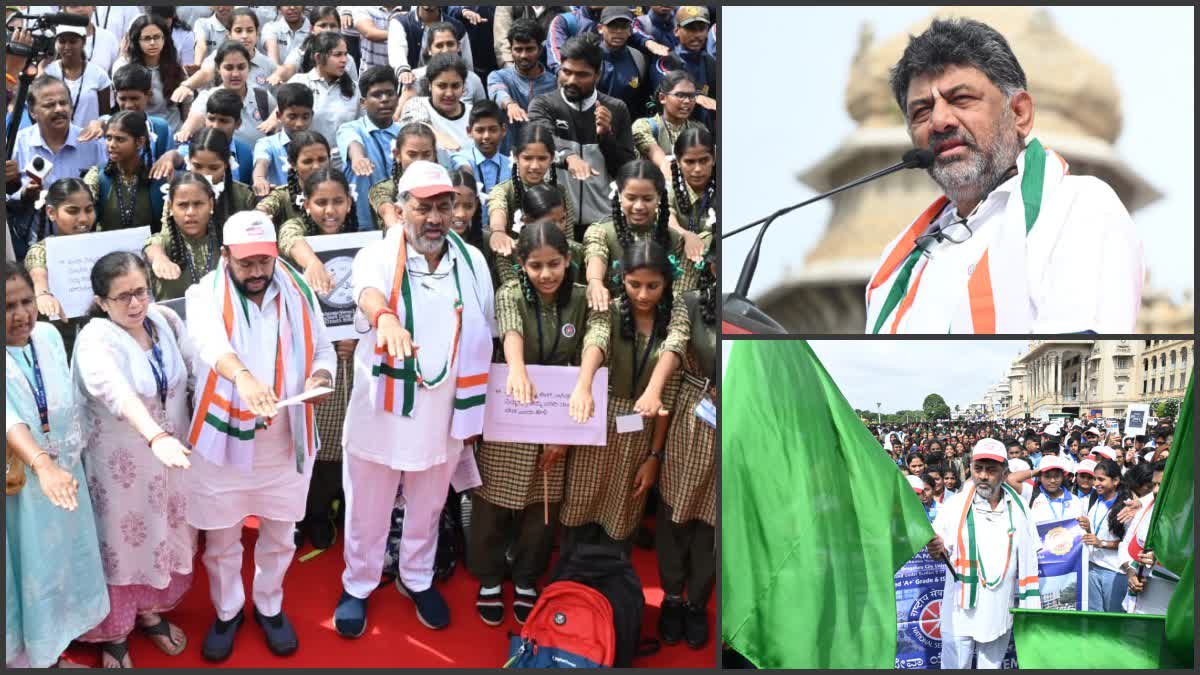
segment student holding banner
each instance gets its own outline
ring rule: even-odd
[[[690,318],[690,338],[682,366],[680,390],[669,429],[660,486],[660,501],[655,531],[659,575],[665,595],[657,631],[665,643],[672,644],[684,638],[693,649],[701,648],[708,640],[707,606],[715,585],[716,455],[716,390],[718,358],[716,252],[710,248],[701,272],[698,288],[681,295]]]
[[[1035,471],[1037,481],[1028,500],[1030,514],[1036,524],[1079,518],[1085,515],[1084,501],[1063,488],[1067,467],[1066,460],[1056,455],[1046,455]]]
[[[974,445],[970,465],[973,482],[960,493],[947,499],[934,523],[935,536],[928,545],[930,555],[951,561],[953,572],[947,570],[941,615],[942,651],[942,669],[962,669],[971,667],[973,656],[979,669],[1000,669],[1009,644],[1013,620],[1010,611],[1016,598],[1017,607],[1040,609],[1037,554],[1041,545],[1033,520],[1019,493],[1008,482],[1008,461],[1004,444],[995,439],[983,438]]]
[[[371,329],[359,342],[355,355],[355,382],[343,432],[345,454],[343,476],[347,505],[344,554],[343,592],[334,613],[335,628],[342,637],[359,638],[367,627],[367,599],[379,584],[392,509],[399,485],[404,485],[405,511],[396,588],[415,602],[418,620],[431,629],[445,628],[450,622],[449,607],[432,583],[439,521],[452,477],[465,445],[470,446],[482,432],[484,396],[494,333],[494,292],[483,254],[450,231],[454,190],[446,169],[429,161],[415,161],[408,166],[396,187],[400,226],[389,229],[385,238],[360,250],[353,264],[353,288],[359,311]]]
[[[202,175],[190,171],[181,173],[172,180],[168,188],[165,226],[159,233],[147,239],[144,253],[151,266],[151,286],[155,299],[160,302],[184,297],[186,290],[217,267],[221,243],[220,224],[213,221],[216,201],[213,185]]]
[[[523,625],[539,595],[536,582],[547,569],[563,495],[566,445],[484,441],[476,453],[483,485],[473,492],[468,564],[471,572],[482,584],[476,603],[481,619],[488,625],[501,625],[505,611],[501,586],[506,574],[506,550],[511,549],[515,595],[512,610],[517,621]],[[577,366],[581,363],[584,336],[598,317],[588,310],[585,287],[569,282],[570,249],[566,237],[552,221],[527,225],[518,237],[516,255],[521,264],[516,280],[506,284],[497,292],[496,307],[509,374],[505,392],[523,406],[536,400],[538,392],[527,371],[526,365]]]
[[[591,418],[595,411],[591,391],[594,374],[603,364],[609,367],[608,446],[576,449],[568,460],[565,499],[559,521],[566,527],[561,548],[564,552],[586,543],[618,544],[628,553],[632,548],[632,536],[643,515],[649,490],[657,480],[670,419],[678,394],[678,377],[672,377],[685,356],[691,331],[686,307],[674,294],[676,270],[664,249],[654,241],[644,240],[626,247],[620,260],[621,284],[617,295],[591,325],[586,337],[580,376],[569,403],[570,415],[579,423]]]
[[[1088,605],[1089,611],[1122,612],[1121,605],[1126,587],[1120,572],[1119,549],[1120,541],[1124,538],[1126,527],[1119,517],[1120,508],[1131,495],[1122,478],[1120,469],[1115,461],[1105,458],[1098,462],[1095,471],[1095,491],[1086,504],[1086,516],[1080,518],[1079,522],[1086,532],[1082,541],[1089,546],[1089,560]]]

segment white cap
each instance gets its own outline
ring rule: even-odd
[[[1088,474],[1094,476],[1095,474],[1096,461],[1089,459],[1084,459],[1078,463],[1075,474]]]
[[[1088,433],[1098,435],[1101,433],[1097,427],[1093,426],[1087,429],[1084,433]]]
[[[59,36],[66,34],[74,34],[86,39],[86,28],[81,26],[63,25],[58,25],[54,35]]]
[[[1044,434],[1053,436],[1057,436],[1061,433],[1061,429],[1060,425],[1055,423],[1056,424],[1050,424],[1045,427],[1043,431]]]
[[[243,258],[262,255],[278,257],[275,228],[270,217],[260,211],[250,210],[236,213],[228,218],[223,229],[224,243],[229,249],[232,256],[236,258]]]
[[[1022,459],[1019,458],[1007,459],[1008,468],[1010,472],[1023,471],[1027,471],[1031,469],[1029,463]]]
[[[1144,460],[1148,462],[1152,459],[1154,455],[1154,451],[1150,451],[1152,452],[1147,452],[1143,457]]]
[[[988,459],[1003,463],[1006,461],[1006,450],[1004,445],[1001,441],[990,438],[983,438],[978,441],[973,448],[972,453],[972,461],[976,459]]]
[[[906,476],[908,482],[915,492],[919,494],[923,492],[925,485],[923,479],[917,476],[911,475]]]
[[[418,160],[409,165],[402,175],[397,186],[397,195],[408,193],[422,199],[432,198],[442,194],[453,193],[454,189],[449,174],[445,168],[436,163],[422,160]]]
[[[1056,455],[1048,455],[1043,457],[1034,473],[1039,473],[1047,470],[1056,469],[1062,470],[1065,474],[1069,469],[1068,464],[1063,458]]]
[[[1098,446],[1092,450],[1093,454],[1102,456],[1115,461],[1117,458],[1117,452],[1111,448],[1106,446]]]

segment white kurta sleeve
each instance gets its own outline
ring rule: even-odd
[[[1032,326],[1033,334],[1050,334],[1092,331],[1102,334],[1126,334],[1134,332],[1144,279],[1143,248],[1127,210],[1111,187],[1096,178],[1076,177],[1079,192],[1063,226],[1064,230],[1049,258],[1040,294],[1042,300]]]
[[[387,249],[385,240],[364,246],[355,256],[352,266],[352,290],[356,303],[360,303],[362,294],[367,288],[372,288],[382,293],[386,298],[391,290],[385,273],[384,267],[381,263],[382,251]]]
[[[408,52],[407,33],[401,21],[391,20],[388,25],[388,35],[387,48],[389,65],[394,71],[402,66],[413,67],[414,64],[408,63]]]
[[[114,348],[97,327],[90,331],[85,328],[80,334],[76,344],[73,364],[74,376],[82,391],[92,398],[100,402],[118,420],[122,419],[121,410],[125,402],[131,397],[137,396],[128,378],[131,366],[119,349]]]
[[[212,300],[212,295],[207,278],[203,281],[188,288],[185,297],[187,331],[193,343],[195,355],[198,359],[210,368],[214,368],[218,360],[224,356],[235,352],[224,330],[224,323],[216,304]]]
[[[316,320],[314,328],[315,348],[312,372],[323,370],[327,371],[331,377],[331,386],[336,385],[337,356],[332,344],[327,335],[327,331],[322,310],[317,302],[314,307],[314,312]]]

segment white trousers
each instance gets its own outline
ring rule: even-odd
[[[413,591],[424,591],[432,585],[439,522],[457,457],[447,457],[448,461],[421,471],[399,471],[346,453],[343,459],[343,487],[346,497],[346,517],[344,537],[345,570],[342,579],[345,592],[365,600],[379,584],[392,512],[398,489],[402,482],[405,507],[402,536],[399,549],[399,575],[405,586]]]
[[[990,642],[979,642],[969,637],[964,637],[943,635],[940,668],[944,670],[972,669],[972,655],[977,653],[976,669],[997,669],[1001,668],[1011,637],[1011,628],[1000,637]]]
[[[259,517],[259,535],[254,549],[255,571],[253,582],[253,600],[260,613],[268,617],[277,615],[282,609],[284,576],[293,558],[295,550],[294,523],[266,519]],[[243,549],[242,540],[242,525],[235,527],[205,531],[205,549],[203,560],[209,579],[210,597],[220,619],[228,622],[244,607],[245,599],[242,578]]]

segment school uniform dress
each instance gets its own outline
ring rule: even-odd
[[[472,104],[465,102],[461,103],[463,109],[460,115],[448,118],[432,105],[429,96],[418,96],[407,100],[400,121],[401,126],[414,122],[427,123],[437,132],[450,139],[461,149],[473,143],[468,130],[468,126]],[[448,169],[452,166],[450,156],[452,152],[456,152],[438,141],[437,162]]]
[[[272,135],[263,137],[256,142],[253,148],[253,159],[254,165],[263,160],[268,163],[268,167],[266,179],[269,184],[276,186],[287,185],[287,146],[290,141],[287,131],[282,129]]]
[[[301,209],[296,203],[296,195],[292,195],[289,187],[285,184],[275,188],[258,204],[258,208],[268,213],[277,229],[282,227],[285,223],[293,219],[302,217]]]
[[[652,117],[646,117],[640,118],[633,122],[632,131],[635,148],[640,156],[645,159],[649,159],[649,149],[656,144],[667,156],[673,156],[675,140],[686,130],[692,128],[705,128],[704,124],[692,119],[686,119],[682,125],[675,125],[666,120],[662,114],[658,113]]]
[[[179,231],[179,239],[182,244],[182,260],[175,260],[172,251],[175,245],[170,231],[166,228],[147,240],[146,245],[159,244],[180,268],[180,275],[175,279],[164,279],[159,277],[150,269],[150,286],[154,299],[159,302],[182,298],[190,286],[196,283],[215,268],[220,254],[218,241],[206,234],[193,239]]]
[[[1125,576],[1120,570],[1120,550],[1104,549],[1089,545],[1088,602],[1089,611],[1123,612],[1121,605],[1127,588]],[[1086,515],[1091,525],[1091,532],[1102,541],[1111,541],[1120,539],[1111,529],[1109,523],[1109,514],[1112,509],[1120,510],[1123,506],[1114,495],[1113,502],[1107,503],[1100,499],[1097,492],[1096,498],[1087,502]]]
[[[150,71],[151,77],[151,96],[144,112],[148,115],[152,115],[165,119],[172,130],[178,130],[183,120],[181,112],[181,106],[171,101],[171,91],[165,91],[165,85],[159,66],[151,66],[145,63],[140,63]],[[115,73],[131,61],[125,56],[120,56],[113,65],[111,72]]]
[[[512,539],[513,579],[517,586],[531,589],[547,567],[553,542],[554,528],[563,496],[565,461],[556,462],[547,472],[538,468],[544,447],[540,444],[492,441],[485,438],[475,453],[483,485],[472,493],[470,540],[468,546],[468,568],[484,587],[498,586],[503,582],[506,570],[506,549]],[[526,365],[579,366],[589,315],[585,288],[575,284],[566,306],[561,308],[526,298],[520,284],[515,281],[503,286],[497,293],[496,306],[501,342],[510,333],[521,334]],[[548,495],[551,525],[545,525],[544,495]]]
[[[1085,516],[1085,502],[1068,491],[1063,490],[1061,495],[1056,499],[1052,499],[1044,492],[1039,492],[1030,506],[1030,512],[1035,524],[1040,524],[1076,518]]]
[[[122,219],[122,210],[129,210],[132,214],[131,227],[151,226],[152,232],[158,232],[161,228],[162,212],[155,213],[154,205],[162,201],[152,196],[152,190],[161,189],[161,181],[149,181],[145,168],[140,168],[135,176],[127,176],[118,168],[116,176],[103,177],[99,174],[106,169],[104,165],[90,168],[82,179],[91,191],[96,204],[96,219],[95,232],[125,229]],[[110,185],[106,193],[103,187],[102,182]]]
[[[101,557],[107,581],[111,610],[106,620],[80,639],[88,643],[121,641],[134,630],[137,614],[168,612],[176,607],[191,586],[198,533],[186,522],[187,495],[185,470],[165,466],[146,446],[145,438],[120,414],[125,401],[135,396],[166,432],[179,439],[185,434],[190,415],[187,359],[191,351],[182,320],[170,310],[153,304],[147,314],[157,334],[156,350],[145,350],[124,329],[106,319],[93,319],[79,334],[72,366],[72,377],[87,429],[83,459],[98,531]]]
[[[52,504],[43,493],[36,472],[25,466],[26,483],[17,494],[6,496],[6,666],[46,668],[56,663],[70,642],[100,623],[109,614],[110,606],[88,482],[81,459],[85,441],[81,411],[76,401],[62,340],[53,326],[38,322],[26,347],[6,347],[6,432],[24,423],[41,449],[49,451],[56,464],[78,480],[77,509],[71,512]],[[44,434],[36,398],[35,353],[44,386],[50,432]]]
[[[600,258],[609,272],[606,276],[606,284],[610,292],[615,296],[620,290],[622,282],[616,266],[625,252],[613,221],[607,220],[591,225],[584,234],[585,260],[590,261],[595,258]],[[683,236],[673,229],[668,230],[670,244],[667,253],[682,270],[682,276],[674,281],[674,289],[677,294],[693,289],[698,281],[699,275],[693,263],[685,258]],[[635,242],[651,237],[651,228],[642,229],[630,223],[629,227]]]
[[[372,187],[390,179],[393,166],[392,148],[398,137],[401,125],[393,123],[383,128],[378,127],[364,115],[359,118],[341,125],[337,130],[336,139],[337,149],[345,164],[344,173],[350,185],[355,186],[358,196],[355,205],[360,230],[382,229],[382,221],[376,218],[368,196]],[[356,142],[361,146],[366,157],[373,164],[373,170],[370,176],[359,176],[354,173],[349,158],[350,144]]]
[[[264,87],[248,84],[244,97],[240,124],[234,133],[234,138],[245,144],[250,150],[250,155],[252,159],[252,150],[257,141],[266,135],[256,128],[270,115],[277,109],[277,102],[269,90]],[[217,87],[200,92],[192,104],[192,110],[206,111],[208,98]],[[259,107],[258,100],[260,96],[265,100],[265,111]],[[180,124],[176,123],[172,128],[177,129]],[[256,94],[256,90],[261,91],[261,94]]]
[[[486,203],[487,216],[484,220],[484,242],[487,243],[491,232],[490,225],[492,213],[502,212],[506,215],[506,232],[515,239],[526,223],[517,193],[516,183],[511,177],[492,188]],[[585,280],[583,261],[585,250],[575,238],[577,214],[562,185],[554,184],[561,196],[566,212],[566,227],[563,232],[567,239],[571,254],[571,263],[578,268],[572,274],[571,282],[581,282]],[[502,285],[516,280],[515,266],[519,264],[516,254],[505,256],[496,256],[488,245],[485,249]]]
[[[706,398],[715,404],[716,399],[717,325],[705,321],[700,309],[701,292],[695,289],[682,295],[682,300],[688,309],[690,324],[690,339],[682,367],[679,393],[674,406],[663,461],[659,487],[661,504],[660,516],[656,522],[656,544],[659,573],[664,591],[669,595],[682,595],[686,586],[688,601],[701,608],[707,604],[715,584],[716,441],[715,428],[696,415],[696,407]]]
[[[686,201],[681,203],[678,191],[672,187],[668,189],[668,198],[671,211],[680,225],[689,231],[711,233],[716,223],[716,195],[709,196],[706,189],[704,193],[698,194],[685,181],[683,187],[686,194]],[[672,177],[668,177],[669,182],[673,181]]]
[[[565,494],[560,521],[567,528],[597,525],[607,538],[623,543],[631,537],[643,516],[648,490],[636,499],[632,495],[634,477],[652,451],[652,420],[647,420],[641,431],[617,434],[615,418],[633,414],[636,401],[644,392],[659,359],[664,353],[673,352],[682,359],[686,355],[690,326],[686,305],[677,299],[673,304],[667,335],[649,338],[639,334],[632,341],[621,336],[621,299],[614,299],[607,313],[601,312],[590,322],[584,348],[595,345],[605,353],[605,364],[609,370],[609,392],[607,414],[608,446],[580,446],[572,448],[568,457]],[[663,392],[662,401],[667,410],[675,410],[678,393],[678,378],[672,377]],[[567,532],[568,548],[579,542],[580,533]]]

